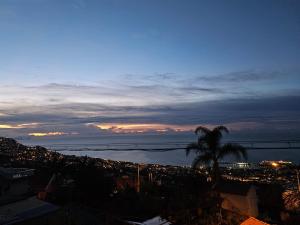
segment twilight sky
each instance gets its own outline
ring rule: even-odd
[[[259,0],[245,1],[235,0],[225,1],[201,0],[197,1],[157,0],[102,0],[0,0],[0,135],[13,137],[30,135],[37,136],[76,135],[90,136],[108,133],[177,132],[189,131],[199,124],[210,126],[224,124],[236,131],[287,131],[300,133],[300,2],[296,0]]]

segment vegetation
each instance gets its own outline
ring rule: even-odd
[[[192,143],[187,146],[186,151],[187,156],[193,150],[197,155],[193,162],[192,166],[195,168],[202,164],[210,166],[212,165],[211,175],[213,183],[216,184],[220,180],[220,176],[219,161],[225,157],[231,155],[239,160],[242,158],[247,159],[247,154],[246,149],[242,146],[237,144],[227,143],[223,145],[221,144],[221,140],[224,132],[229,134],[229,130],[224,126],[218,126],[211,130],[202,126],[196,127],[195,134],[199,136],[197,142]]]

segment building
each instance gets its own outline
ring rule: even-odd
[[[256,169],[258,168],[256,164],[247,162],[220,162],[220,167],[228,169]]]
[[[262,167],[269,168],[271,168],[275,169],[282,168],[293,166],[293,163],[290,161],[285,161],[281,160],[277,161],[271,161],[265,160],[261,162],[258,164]]]
[[[26,197],[30,190],[29,178],[34,175],[34,171],[33,169],[21,168],[6,168],[0,167],[0,204],[4,204],[9,202],[11,201],[15,201],[23,198]]]
[[[219,191],[223,200],[222,204],[222,208],[233,212],[241,215],[257,217],[258,215],[258,198],[256,194],[256,187],[253,185],[245,183],[233,182],[221,182],[218,188]]]
[[[32,195],[30,188],[30,179],[34,174],[34,170],[25,168],[6,168],[0,167],[0,225],[17,224],[24,224],[29,225],[34,224],[55,224],[58,219],[57,212],[59,208],[52,204],[38,199],[34,196],[29,196]]]

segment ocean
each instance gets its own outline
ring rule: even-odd
[[[189,134],[163,134],[159,135],[155,134],[149,135],[141,134],[135,135],[122,134],[116,135],[96,137],[63,137],[39,138],[37,137],[19,140],[22,143],[26,145],[41,145],[53,151],[56,151],[66,155],[87,156],[98,158],[144,163],[154,163],[166,165],[175,165],[186,166],[191,164],[195,155],[193,153],[186,157],[185,148],[187,144],[196,140],[195,135]],[[287,160],[299,164],[300,162],[300,141],[296,140],[261,139],[253,138],[246,140],[240,137],[232,139],[225,139],[224,142],[236,142],[248,148],[248,161],[255,163],[264,160]],[[225,162],[235,161],[235,159],[229,157],[224,159]]]

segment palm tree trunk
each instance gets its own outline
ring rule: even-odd
[[[219,164],[217,159],[214,159],[213,162],[213,172],[212,170],[213,176],[213,180],[214,184],[217,184],[220,180],[220,171]]]

